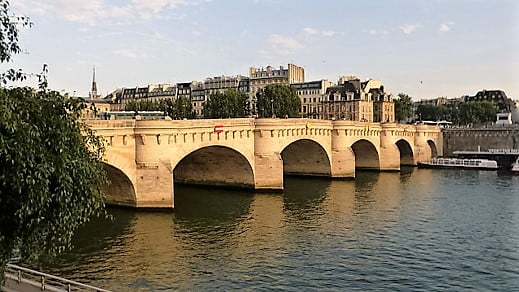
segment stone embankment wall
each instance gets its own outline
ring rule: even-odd
[[[519,149],[519,125],[511,125],[509,126],[501,126],[475,128],[463,128],[459,127],[445,128],[442,130],[443,138],[443,150],[444,156],[451,156],[454,151],[477,151],[479,146],[480,151],[485,151],[489,149]]]

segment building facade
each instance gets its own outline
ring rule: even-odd
[[[384,91],[384,87],[379,80],[369,79],[363,82],[358,78],[351,76],[344,76],[339,79],[338,85],[329,87],[323,100],[322,112],[319,118],[328,119],[339,119],[366,122],[395,122],[393,97]]]
[[[228,90],[235,90],[242,93],[247,94],[249,93],[249,78],[245,76],[239,75],[234,76],[219,76],[205,79],[203,83],[204,93],[204,102],[212,97],[210,96],[217,93],[223,93]],[[196,113],[198,117],[203,117],[203,111],[201,111]],[[201,105],[203,109],[203,104],[201,104]]]
[[[113,92],[107,95],[104,99],[110,103],[112,111],[123,111],[127,103],[132,100],[147,99],[155,100],[166,99],[177,99],[177,86],[174,84],[154,84],[143,87],[125,88],[118,88]]]
[[[393,97],[384,91],[384,87],[379,80],[370,79],[363,81],[354,76],[343,76],[339,78],[337,85],[325,79],[314,81],[305,82],[305,68],[289,63],[287,67],[281,66],[277,69],[271,66],[264,68],[249,67],[249,76],[238,75],[234,76],[219,76],[207,78],[202,81],[183,82],[174,84],[161,84],[130,88],[119,88],[104,98],[112,105],[111,110],[124,110],[128,101],[143,99],[171,99],[188,98],[192,105],[194,117],[201,119],[204,115],[203,108],[206,101],[215,93],[222,93],[231,89],[247,94],[249,98],[245,106],[248,107],[250,116],[257,113],[255,99],[258,91],[270,84],[286,84],[295,90],[301,101],[300,117],[327,119],[338,119],[367,122],[395,122]]]
[[[281,65],[279,69],[275,69],[271,66],[267,66],[266,69],[260,68],[250,67],[249,71],[250,89],[249,93],[251,97],[255,97],[257,92],[262,88],[263,88],[270,84],[282,84],[289,85],[293,83],[299,83],[304,82],[304,77],[305,73],[303,68],[293,64],[288,64],[287,68],[282,67]]]
[[[473,96],[465,96],[464,101],[467,102],[476,102],[487,101],[493,104],[499,112],[504,113],[511,113],[515,108],[515,104],[512,99],[508,98],[505,92],[501,90],[482,90],[478,92]]]
[[[239,75],[235,76],[220,76],[204,79],[204,86],[206,93],[207,98],[212,94],[217,93],[222,93],[230,89],[234,89],[241,92],[248,94],[249,90],[249,78],[245,76]]]
[[[320,114],[323,110],[323,101],[326,95],[326,92],[328,88],[334,85],[333,83],[324,79],[322,80],[305,82],[295,83],[290,84],[290,87],[294,89],[299,97],[301,101],[301,107],[300,111],[302,117],[309,118],[319,118]]]

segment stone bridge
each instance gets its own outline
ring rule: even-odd
[[[174,183],[240,187],[258,190],[283,190],[283,174],[317,176],[342,179],[355,177],[355,169],[369,169],[381,171],[399,171],[401,165],[413,165],[442,154],[442,137],[440,128],[422,125],[403,125],[391,123],[362,123],[347,121],[292,119],[225,119],[221,120],[114,120],[106,121],[96,120],[86,121],[89,126],[106,141],[105,165],[110,183],[105,190],[107,203],[127,206],[157,208],[174,208]]]

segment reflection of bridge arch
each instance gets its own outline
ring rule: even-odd
[[[403,139],[401,139],[396,142],[400,155],[400,165],[415,165],[414,156],[412,148],[410,144],[407,140]]]
[[[351,147],[354,153],[355,157],[355,169],[380,169],[380,163],[379,154],[375,145],[368,140],[362,139],[355,142]]]
[[[427,140],[427,143],[429,147],[430,151],[430,158],[433,158],[438,156],[438,151],[435,142],[431,140]]]
[[[283,173],[293,175],[331,176],[331,165],[329,156],[324,147],[317,142],[309,139],[300,139],[290,143],[281,151],[281,155],[283,162]]]
[[[134,185],[130,179],[123,171],[118,168],[111,165],[104,163],[104,169],[106,173],[108,181],[108,185],[103,186],[103,191],[105,195],[105,200],[107,204],[121,205],[128,206],[136,206],[136,194]]]
[[[200,185],[224,185],[233,187],[250,188],[254,188],[254,174],[251,164],[245,156],[238,151],[229,147],[223,146],[207,146],[195,150],[184,156],[175,166],[173,170],[173,178],[175,183],[193,184]]]

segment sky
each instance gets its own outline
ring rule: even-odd
[[[354,75],[364,80],[369,78],[381,80],[387,92],[394,94],[405,93],[415,100],[428,99],[443,96],[451,98],[474,94],[483,89],[503,89],[508,97],[519,101],[519,0],[365,0],[361,1],[339,0],[129,0],[10,0],[13,14],[28,16],[33,24],[31,28],[21,28],[20,43],[24,52],[2,67],[22,68],[27,72],[39,73],[45,63],[49,67],[48,80],[50,89],[86,97],[91,87],[93,69],[95,65],[98,93],[104,96],[117,88],[144,86],[151,84],[184,82],[224,75],[248,75],[249,67],[286,66],[290,63],[305,67],[305,81],[326,79],[336,83],[340,76]]]

